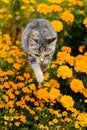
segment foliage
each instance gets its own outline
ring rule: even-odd
[[[45,1],[37,0],[1,0],[0,3],[0,121],[0,130],[76,130],[86,130],[87,126],[87,65],[87,4],[86,0],[43,0]],[[27,54],[23,50],[21,46],[21,34],[26,24],[36,18],[45,18],[49,20],[58,34],[58,42],[57,40],[56,50],[54,55],[53,60],[50,65],[44,73],[44,81],[42,84],[38,84],[35,78],[35,76],[29,64],[27,58]]]

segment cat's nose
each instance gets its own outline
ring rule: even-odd
[[[40,60],[42,64],[44,62],[44,58],[42,58]]]

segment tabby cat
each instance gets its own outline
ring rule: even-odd
[[[39,83],[42,83],[43,81],[44,75],[43,77],[43,72],[47,67],[50,63],[50,62],[52,59],[52,57],[55,51],[55,48],[57,39],[57,35],[49,21],[45,19],[37,19],[27,25],[25,29],[22,34],[22,45],[25,51],[27,52],[28,56],[29,62],[35,74],[36,78]]]

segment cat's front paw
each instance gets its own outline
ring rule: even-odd
[[[37,80],[37,82],[42,83],[44,78],[43,76],[43,72],[42,74],[40,74],[36,76]]]

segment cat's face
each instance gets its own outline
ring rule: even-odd
[[[32,33],[32,35],[29,39],[29,52],[30,54],[36,61],[37,62],[39,63],[42,69],[42,70],[46,69],[51,60],[55,50],[56,42],[56,36],[52,37],[53,36],[49,36],[51,35],[47,33],[49,33],[48,30],[44,29],[40,30],[42,31],[37,30],[33,30]]]

